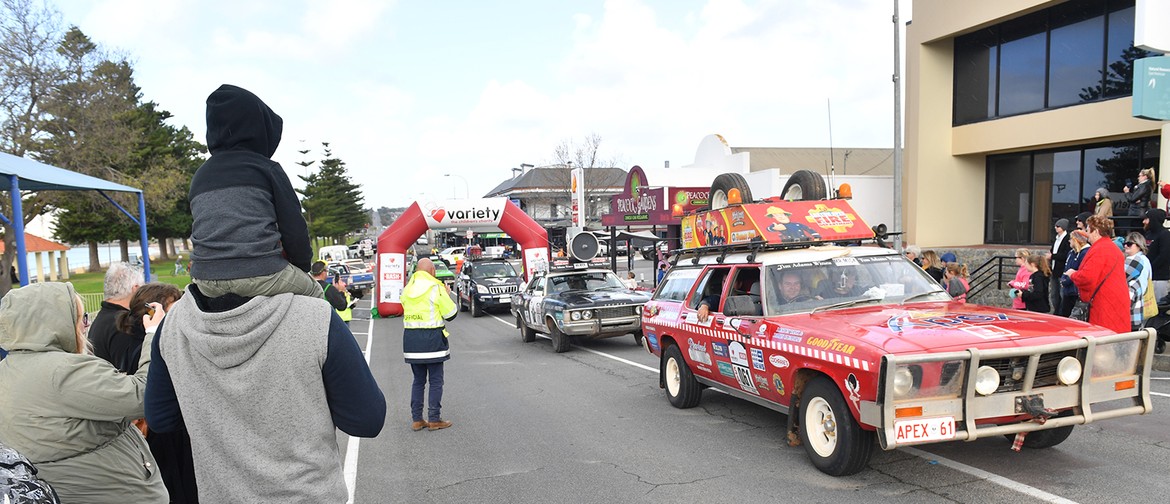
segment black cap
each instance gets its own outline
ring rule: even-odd
[[[327,267],[326,263],[322,261],[316,261],[311,265],[310,270],[310,274],[314,276],[318,275],[325,271]]]

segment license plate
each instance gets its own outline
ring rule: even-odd
[[[895,422],[895,439],[897,443],[912,443],[953,439],[955,435],[954,417],[937,417],[930,418],[907,420]]]

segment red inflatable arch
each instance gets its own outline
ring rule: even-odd
[[[523,270],[526,281],[532,272],[546,270],[548,265],[549,247],[547,231],[507,198],[491,198],[471,200],[453,200],[429,203],[422,207],[417,201],[400,217],[377,238],[377,267],[378,275],[375,290],[378,313],[384,317],[401,315],[403,311],[400,301],[400,296],[407,280],[406,273],[407,267],[405,253],[425,231],[432,228],[499,229],[507,233],[521,245],[523,253]]]

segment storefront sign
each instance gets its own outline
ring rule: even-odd
[[[1133,85],[1132,116],[1152,120],[1170,120],[1170,56],[1140,58],[1134,62]]]
[[[630,169],[622,193],[612,196],[610,213],[601,218],[604,226],[621,226],[634,224],[655,225],[679,224],[681,213],[697,211],[707,206],[709,189],[704,187],[648,187],[646,175],[638,165]]]

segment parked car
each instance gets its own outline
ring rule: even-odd
[[[488,309],[511,306],[511,294],[518,292],[524,281],[509,261],[501,259],[483,259],[465,262],[459,277],[456,296],[460,311],[470,311],[473,317],[480,317]]]
[[[598,339],[632,334],[636,343],[641,343],[642,338],[640,314],[642,305],[650,298],[644,293],[631,291],[612,271],[599,268],[590,268],[579,270],[558,268],[557,263],[568,264],[564,259],[550,264],[550,271],[534,275],[521,291],[511,296],[511,311],[524,342],[534,342],[536,332],[549,334],[554,351],[560,353],[568,350],[571,337]]]
[[[1053,447],[1067,439],[1076,425],[1151,411],[1149,381],[1154,343],[1152,329],[1121,334],[1065,317],[956,302],[922,270],[895,250],[861,244],[875,236],[846,201],[824,199],[824,186],[807,185],[802,193],[817,200],[786,201],[775,198],[685,216],[681,227],[684,250],[678,251],[673,265],[641,313],[645,348],[660,359],[659,383],[673,407],[688,408],[698,405],[705,387],[787,414],[790,445],[802,445],[816,469],[836,477],[864,470],[875,446],[883,449],[1003,435],[1033,449]]]
[[[436,255],[420,256],[419,259],[424,258],[430,258],[435,268],[435,278],[447,285],[449,289],[453,289],[455,286],[456,275],[440,257]],[[412,275],[417,265],[417,259],[411,266],[408,275]]]
[[[441,261],[442,261],[450,268],[454,267],[458,261],[462,259],[466,249],[466,247],[451,247],[441,250],[438,255]]]
[[[644,260],[657,260],[657,252],[660,251],[665,254],[668,250],[667,242],[663,241],[664,242],[659,242],[655,245],[650,245],[639,247],[639,253]]]
[[[347,285],[347,289],[352,296],[359,299],[364,297],[366,293],[374,287],[374,274],[368,271],[364,272],[360,272],[352,271],[348,266],[343,263],[332,263],[328,266],[330,277],[340,277]]]

